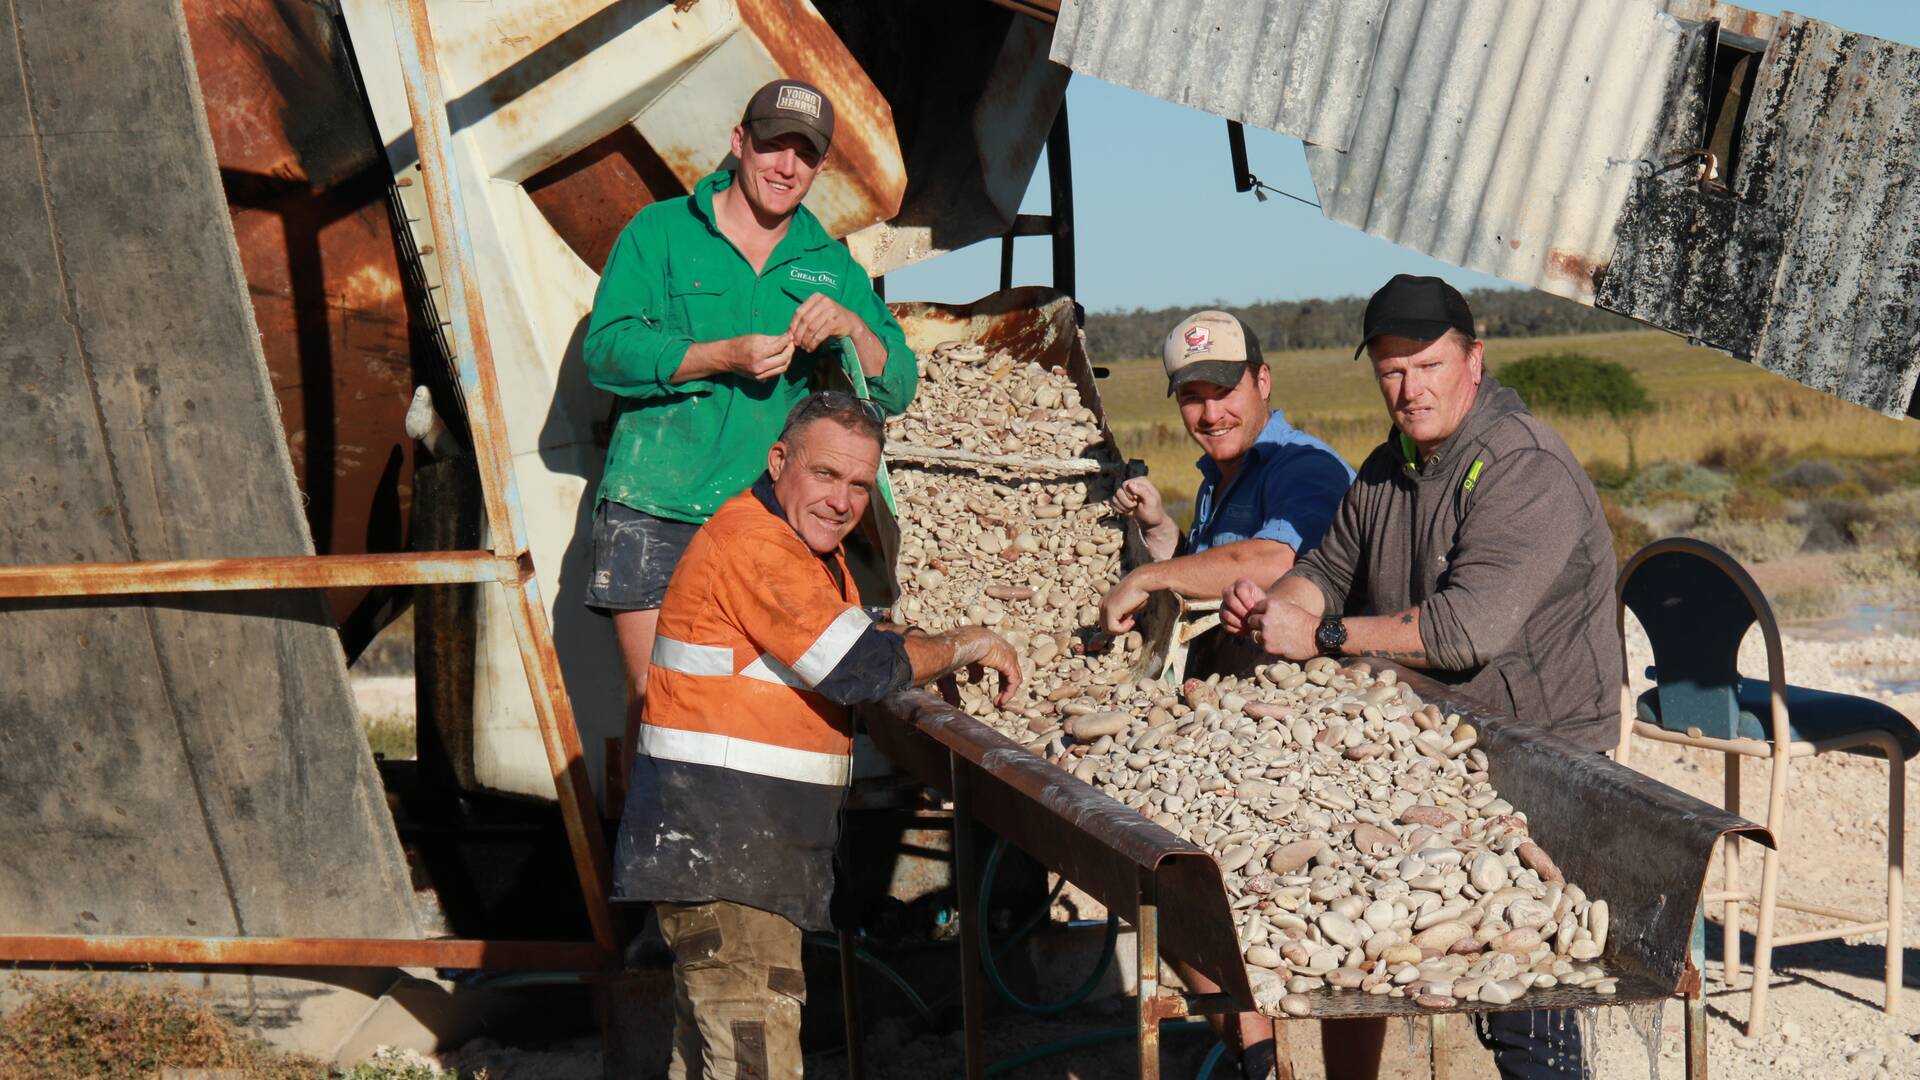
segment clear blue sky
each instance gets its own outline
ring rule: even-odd
[[[1068,90],[1076,218],[1078,298],[1089,310],[1149,308],[1368,294],[1395,272],[1442,274],[1464,288],[1510,284],[1446,264],[1324,219],[1317,209],[1276,196],[1263,203],[1234,192],[1223,119],[1076,74]],[[989,241],[889,274],[888,299],[966,302],[992,292],[998,285],[999,242]],[[1797,0],[1791,10],[1864,33],[1920,46],[1920,0]],[[1311,199],[1314,194],[1299,140],[1251,127],[1247,131],[1250,170],[1268,184]],[[1051,277],[1050,240],[1030,237],[1016,242],[1015,284],[1046,283]],[[1046,213],[1048,204],[1044,158],[1023,204],[1023,212]],[[1763,1],[1745,6],[1776,12],[1781,9]]]

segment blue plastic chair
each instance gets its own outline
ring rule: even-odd
[[[1723,902],[1724,982],[1730,986],[1738,973],[1742,904],[1757,907],[1756,944],[1748,1035],[1757,1038],[1764,1029],[1772,951],[1779,946],[1885,931],[1887,939],[1885,990],[1887,1012],[1896,1011],[1901,988],[1904,761],[1920,750],[1920,732],[1901,712],[1871,699],[1786,685],[1779,630],[1766,598],[1737,560],[1709,544],[1689,538],[1667,538],[1648,545],[1633,556],[1620,573],[1618,615],[1624,636],[1625,611],[1632,610],[1653,646],[1655,687],[1631,701],[1623,676],[1621,735],[1615,758],[1626,764],[1632,735],[1725,753],[1725,806],[1740,812],[1740,757],[1768,758],[1772,765],[1766,826],[1782,842],[1791,760],[1832,751],[1879,754],[1889,761],[1887,911],[1880,917],[1777,897],[1778,848],[1765,851],[1759,894],[1743,889],[1735,843],[1724,842],[1725,890],[1704,894],[1703,903]],[[1736,668],[1739,643],[1757,620],[1764,638],[1768,668],[1765,679],[1743,679]],[[1781,936],[1773,932],[1776,906],[1841,922],[1823,929]]]

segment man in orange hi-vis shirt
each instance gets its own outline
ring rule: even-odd
[[[848,707],[976,665],[999,673],[1002,704],[1021,683],[1017,657],[1007,642],[983,627],[963,627],[933,636],[875,624],[863,610],[840,546],[867,510],[885,436],[877,415],[849,395],[829,391],[804,398],[790,413],[759,481],[726,502],[692,538],[668,585],[652,655],[649,688],[616,849],[616,887],[621,899],[653,901],[663,934],[674,952],[676,1022],[670,1080],[801,1077],[802,931],[827,929],[840,812],[851,776],[852,727]]]

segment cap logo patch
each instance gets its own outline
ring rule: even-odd
[[[818,94],[797,86],[784,86],[779,89],[775,105],[778,109],[803,113],[816,120],[821,118],[821,98]]]
[[[1186,330],[1183,336],[1185,344],[1184,354],[1189,356],[1210,351],[1212,346],[1210,330],[1205,326],[1195,325]]]

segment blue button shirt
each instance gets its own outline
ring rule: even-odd
[[[1266,539],[1286,544],[1301,556],[1316,545],[1331,522],[1355,474],[1325,442],[1291,427],[1277,408],[1230,482],[1221,490],[1221,470],[1210,457],[1201,457],[1197,464],[1204,478],[1196,498],[1194,521],[1186,542],[1191,554],[1245,539]]]

